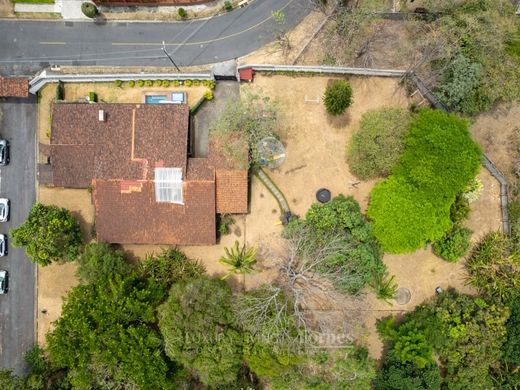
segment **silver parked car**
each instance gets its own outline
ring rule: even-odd
[[[0,143],[0,165],[5,165],[9,164],[10,157],[9,154],[9,144],[7,140],[1,138]]]
[[[0,270],[0,294],[6,294],[8,291],[8,272],[5,270]]]
[[[7,237],[5,234],[0,234],[0,257],[6,256],[8,254]]]
[[[5,198],[0,198],[0,222],[5,222],[9,220],[10,212],[10,203],[9,199]]]

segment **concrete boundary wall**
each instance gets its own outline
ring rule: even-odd
[[[113,74],[63,74],[56,72],[51,72],[44,70],[40,73],[29,82],[30,87],[28,92],[35,94],[48,83],[56,83],[60,81],[65,82],[113,82],[117,80],[125,81],[136,80],[191,80],[195,79],[204,80],[214,80],[212,73],[135,73]]]
[[[301,66],[279,65],[248,64],[239,66],[238,70],[250,68],[256,71],[263,72],[283,72],[306,73],[331,74],[357,75],[364,76],[397,77],[409,79],[426,99],[436,108],[444,111],[449,112],[448,108],[437,99],[432,92],[418,76],[413,72],[402,70],[359,68],[323,66]],[[502,226],[504,233],[511,235],[511,229],[508,211],[508,184],[506,178],[488,157],[487,155],[483,154],[482,159],[482,164],[500,184],[500,197],[502,220]]]

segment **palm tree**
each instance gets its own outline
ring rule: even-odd
[[[257,263],[255,249],[251,247],[247,249],[245,243],[240,247],[238,239],[231,248],[224,248],[226,255],[221,257],[219,261],[222,264],[228,266],[228,273],[221,278],[225,279],[232,275],[242,274],[243,276],[244,290],[245,288],[245,275],[257,271],[252,267]]]

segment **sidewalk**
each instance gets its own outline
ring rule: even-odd
[[[40,4],[20,3],[16,3],[13,10],[18,13],[56,13],[61,14],[62,18],[76,20],[80,19],[85,20],[89,19],[82,13],[81,8],[82,0],[55,0],[55,4]]]

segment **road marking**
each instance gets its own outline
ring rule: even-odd
[[[274,18],[272,15],[261,21],[256,24],[238,32],[217,38],[204,41],[184,43],[165,43],[165,46],[188,46],[208,44],[224,40],[235,37],[242,34],[255,29],[261,25]],[[112,46],[147,46],[162,45],[162,43],[152,42],[148,42],[122,43],[112,42]],[[291,4],[295,0],[291,0],[281,8],[277,11],[282,11]]]
[[[38,42],[42,45],[64,45],[67,43],[65,42],[54,42],[50,41],[52,42]]]

